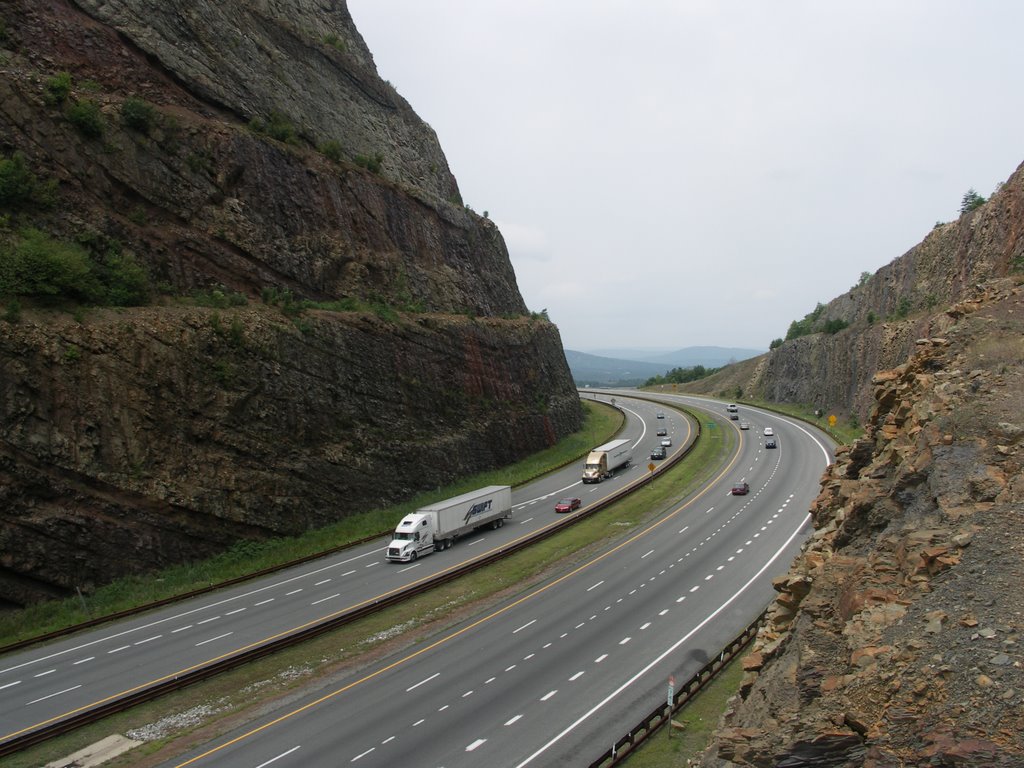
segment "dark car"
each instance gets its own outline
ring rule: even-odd
[[[749,484],[745,482],[740,482],[733,485],[731,491],[732,495],[745,495],[749,493]]]
[[[653,460],[661,460],[667,458],[667,452],[664,447],[658,446],[653,449],[649,457]]]
[[[667,428],[664,426],[659,426],[656,433],[658,436],[662,436],[667,435]]]
[[[555,511],[559,513],[572,511],[578,509],[581,505],[581,499],[577,497],[568,497],[562,499],[555,504]]]
[[[660,412],[657,412],[656,416],[658,419],[662,419],[666,418],[664,412],[658,411]]]
[[[775,437],[770,437],[765,440],[765,449],[773,449],[777,448],[777,443]]]

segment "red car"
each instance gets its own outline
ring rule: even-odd
[[[731,492],[734,495],[746,495],[749,491],[749,484],[745,482],[740,482],[733,485]]]
[[[555,511],[559,513],[569,512],[578,509],[581,505],[581,499],[576,497],[570,497],[568,498],[564,498],[557,502],[555,506]]]

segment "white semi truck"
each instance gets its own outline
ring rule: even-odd
[[[448,549],[459,537],[487,524],[492,528],[499,528],[504,524],[504,520],[512,516],[511,486],[490,486],[421,508],[405,516],[397,526],[386,552],[386,559],[393,562],[409,562],[434,551]]]
[[[632,448],[628,439],[617,439],[596,447],[589,453],[586,460],[582,479],[584,483],[598,483],[602,480],[611,477],[615,470],[629,465],[632,459]]]

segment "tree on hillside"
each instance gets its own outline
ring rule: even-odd
[[[962,214],[971,212],[986,202],[986,198],[978,194],[972,186],[963,196],[960,208],[960,213]]]

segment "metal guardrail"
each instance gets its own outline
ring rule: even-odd
[[[638,747],[651,737],[713,680],[715,676],[748,646],[757,634],[766,617],[766,610],[739,635],[735,638],[713,659],[706,664],[674,693],[671,707],[665,702],[653,710],[628,732],[614,743],[611,748],[590,764],[588,768],[608,768],[618,765],[633,753]]]
[[[579,512],[516,542],[441,573],[423,582],[367,603],[290,634],[222,658],[211,664],[187,671],[170,679],[164,679],[144,688],[131,690],[126,694],[37,729],[22,733],[0,744],[0,757],[10,755],[108,716],[196,683],[298,644],[377,612],[486,566],[558,533],[582,519],[592,515],[648,484],[661,473],[648,472],[643,476]],[[663,470],[681,461],[694,449],[702,434],[700,420],[690,411],[679,406],[673,406],[693,418],[697,425],[697,435],[690,445],[662,464]]]
[[[0,646],[0,656],[18,650],[37,644],[60,638],[87,629],[213,592],[329,556],[391,534],[393,529],[387,529],[356,540],[349,541],[336,547],[307,555],[237,577],[150,602],[127,609],[97,617],[56,630]],[[584,453],[524,480],[519,485],[531,482],[549,472],[558,470],[588,455]],[[598,401],[615,408],[614,404],[609,404]]]

